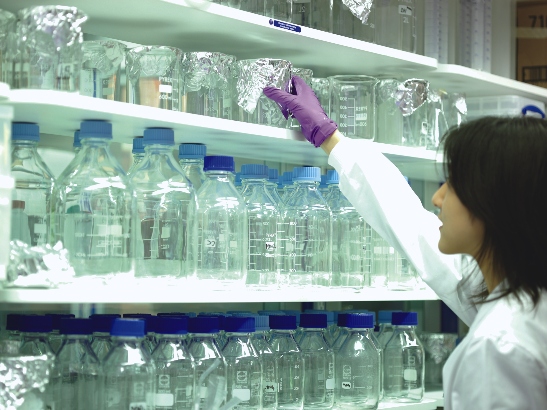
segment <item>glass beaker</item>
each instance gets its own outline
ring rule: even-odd
[[[375,20],[375,42],[380,45],[414,53],[416,52],[416,15],[415,0],[383,0],[376,3]]]
[[[291,23],[324,31],[331,32],[332,11],[331,0],[287,0],[290,4],[290,19]]]
[[[83,43],[83,55],[81,71],[81,79],[80,94],[92,97],[107,99],[117,101],[121,100],[120,74],[121,66],[125,56],[126,49],[125,45],[116,41],[108,40],[106,41],[87,41]]]
[[[285,129],[287,121],[279,108],[278,104],[264,95],[262,90],[267,86],[272,86],[289,91],[288,90],[292,72],[292,66],[290,62],[285,60],[262,58],[263,59],[240,60],[237,65],[237,91],[236,96],[239,107],[239,120],[245,122],[280,127]]]
[[[183,65],[184,89],[182,101],[182,111],[190,113],[203,115],[220,118],[232,119],[232,83],[233,71],[236,58],[232,56],[221,53],[213,52],[193,52],[186,53]]]
[[[83,35],[81,25],[87,20],[87,16],[81,11],[74,7],[58,6],[39,6],[20,10],[18,14],[19,20],[17,38],[17,47],[19,51],[16,58],[13,88],[50,89],[69,91],[79,91],[80,85],[80,71],[82,60],[82,49]]]
[[[338,126],[341,132],[348,137],[354,138],[374,140],[375,136],[375,85],[378,80],[376,78],[364,75],[341,75],[329,77],[330,91],[330,118],[338,123]]]
[[[374,42],[375,20],[374,7],[374,3],[372,4],[368,18],[365,23],[355,16],[347,6],[343,4],[342,0],[334,0],[332,4],[333,9],[332,12],[333,18],[332,33],[368,42]]]
[[[0,58],[1,80],[11,86],[13,86],[13,66],[15,53],[17,52],[16,48],[17,48],[15,41],[16,19],[15,15],[5,10],[0,10]]]
[[[126,67],[128,82],[126,102],[177,111],[181,111],[181,68],[183,53],[179,48],[163,46],[139,46],[128,51],[126,57]]]
[[[403,145],[403,115],[398,105],[398,96],[404,86],[402,82],[391,78],[386,79],[380,79],[376,85],[376,121],[377,125],[375,142],[397,145]]]
[[[290,21],[290,4],[288,0],[264,0],[264,13],[263,11],[264,16],[269,17],[275,19],[286,21]]]
[[[303,79],[310,88],[312,88],[312,81],[313,73],[312,69],[292,67],[292,76],[296,75]],[[296,118],[292,117],[287,120],[287,129],[293,129],[300,130],[300,124]]]
[[[329,86],[329,80],[326,78],[311,78],[311,87],[319,101],[322,107],[325,112],[329,112],[329,91],[330,93]]]
[[[403,145],[418,147],[426,147],[430,138],[432,127],[428,100],[430,92],[428,81],[419,79],[410,79],[404,82],[404,90],[400,96],[399,103],[399,107],[402,112],[404,117],[403,124]]]

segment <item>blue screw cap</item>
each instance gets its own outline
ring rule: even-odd
[[[110,333],[111,331],[114,320],[121,317],[120,315],[116,314],[106,314],[104,315],[93,315],[90,317],[92,325],[92,331],[95,332],[106,333]]]
[[[282,176],[282,180],[283,186],[292,185],[293,181],[293,173],[289,171],[285,172],[284,172]]]
[[[295,167],[293,170],[293,181],[309,181],[320,182],[321,178],[321,172],[320,168],[316,167]]]
[[[258,315],[254,317],[255,319],[255,327],[256,331],[266,331],[270,330],[269,321],[269,316],[262,316]]]
[[[327,315],[318,313],[303,313],[300,317],[300,327],[305,328],[327,328]]]
[[[206,145],[203,144],[185,143],[179,145],[179,159],[203,159],[206,155]]]
[[[204,156],[204,172],[213,171],[223,171],[234,172],[235,166],[234,158],[230,156]]]
[[[339,175],[337,171],[335,170],[328,170],[327,173],[326,179],[326,183],[327,185],[334,184],[339,184]]]
[[[240,175],[241,179],[268,179],[268,167],[264,165],[258,164],[245,164],[241,166],[241,170]]]
[[[117,336],[134,337],[143,338],[145,335],[145,327],[146,323],[143,319],[135,318],[127,319],[129,318],[116,318],[112,324],[111,333],[110,331],[111,336]]]
[[[12,131],[11,138],[16,141],[18,140],[35,141],[39,141],[40,139],[39,131],[39,127],[37,123],[17,122],[12,122]]]
[[[200,316],[193,318],[189,318],[188,327],[188,333],[204,333],[211,334],[219,332],[219,318],[210,316]]]
[[[19,314],[8,314],[6,320],[6,330],[15,331],[19,331],[20,323],[20,322],[24,316],[25,315]]]
[[[291,315],[277,316],[273,315],[269,317],[269,324],[271,329],[282,330],[294,330],[297,328],[296,323],[296,317]]]
[[[254,333],[256,329],[255,324],[255,317],[241,317],[237,316],[235,317],[225,317],[225,332],[248,333]]]
[[[335,320],[334,319],[335,315],[333,311],[329,311],[314,309],[307,309],[306,308],[305,313],[314,314],[322,314],[326,315],[327,319],[327,325],[329,325],[334,324]]]
[[[346,327],[347,323],[347,318],[349,314],[347,313],[339,313],[337,319],[337,326],[340,327]]]
[[[268,178],[269,182],[276,183],[277,185],[279,177],[278,170],[274,168],[269,168],[268,171]]]
[[[69,335],[90,335],[92,332],[92,323],[91,319],[73,318],[60,318],[60,334]]]
[[[80,134],[80,130],[78,130],[74,132],[73,144],[73,148],[79,148],[81,147]]]
[[[52,325],[52,321],[51,316],[31,315],[22,315],[19,319],[19,328],[20,332],[33,333],[49,333],[53,330]]]
[[[188,316],[159,316],[155,318],[155,329],[157,334],[188,334],[188,323],[189,319]]]
[[[383,323],[387,323],[391,324],[392,316],[393,312],[400,312],[400,310],[380,310],[378,313],[378,321],[381,325]]]
[[[51,317],[52,325],[52,329],[55,330],[60,330],[60,325],[61,319],[66,318],[75,318],[75,314],[54,314],[49,313],[44,315],[47,316]]]
[[[174,133],[173,129],[167,128],[157,128],[148,128],[144,130],[143,137],[143,143],[145,146],[154,144],[167,145],[175,145],[174,137]]]
[[[373,320],[373,316],[371,314],[361,313],[351,313],[346,315],[346,327],[351,328],[374,328]]]
[[[144,154],[144,141],[143,137],[134,137],[132,141],[132,154]]]
[[[80,139],[89,138],[95,138],[112,139],[112,124],[106,121],[100,120],[86,120],[81,122],[80,127]]]
[[[395,326],[418,326],[418,321],[417,312],[393,312],[392,317],[392,324]]]

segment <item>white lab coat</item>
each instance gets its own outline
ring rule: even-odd
[[[438,249],[440,221],[434,214],[424,209],[420,201],[396,167],[369,141],[343,138],[330,153],[329,162],[339,173],[341,190],[370,225],[399,251],[409,259],[424,280],[453,311],[470,327],[469,333],[449,358],[443,370],[445,410],[510,410],[547,410],[547,291],[543,294],[536,310],[532,311],[530,301],[525,298],[524,306],[520,305],[512,297],[476,306],[469,299],[483,280],[477,265],[470,257],[459,255],[443,255]],[[460,290],[457,285],[463,278],[472,277]],[[500,291],[501,284],[489,297]]]

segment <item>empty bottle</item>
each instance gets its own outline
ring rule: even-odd
[[[305,312],[307,314],[317,314],[326,316],[326,325],[323,331],[324,337],[330,347],[332,347],[334,340],[333,336],[337,327],[334,321],[335,315],[333,311],[329,311],[317,309],[306,309]],[[305,326],[300,325],[301,329]]]
[[[251,336],[251,342],[256,351],[257,351],[262,362],[262,410],[273,410],[277,408],[278,374],[278,369],[277,356],[267,339],[270,328],[269,325],[269,316],[265,316],[253,315],[255,320],[255,331]]]
[[[293,183],[293,172],[289,171],[285,172],[284,172],[282,176],[283,180],[283,192],[282,199],[284,204],[294,191],[296,187]]]
[[[82,150],[60,175],[54,190],[52,213],[53,220],[52,231],[52,242],[61,241],[68,252],[69,260],[77,276],[91,276],[101,279],[111,279],[121,273],[132,273],[134,266],[132,257],[136,229],[135,222],[136,208],[135,193],[120,164],[110,151],[109,146],[112,136],[112,125],[106,121],[92,120],[82,122],[80,128],[80,138],[82,145]]]
[[[228,338],[222,352],[227,364],[227,405],[233,405],[237,408],[246,409],[261,409],[262,397],[262,364],[257,351],[251,341],[251,335],[255,330],[255,321],[254,317],[226,317],[226,330]]]
[[[241,194],[243,187],[242,188],[241,174],[242,173],[238,172],[233,176],[231,174],[230,178],[233,180],[234,186],[235,186],[237,191]]]
[[[37,145],[40,139],[38,125],[33,123],[23,123],[13,122],[12,127],[11,176],[15,179],[15,188],[12,195],[14,214],[12,218],[13,233],[11,238],[22,240],[30,246],[44,245],[48,242],[49,222],[48,216],[50,207],[51,196],[55,181],[53,175],[37,151]],[[27,222],[26,227],[23,222]]]
[[[378,405],[380,392],[380,353],[377,349],[371,337],[373,330],[373,316],[368,314],[347,314],[346,323],[349,333],[340,349],[335,356],[336,364],[336,404],[339,408],[348,409],[376,409]]]
[[[380,343],[381,347],[384,349],[393,334],[394,328],[392,324],[392,316],[393,312],[401,312],[397,310],[381,310],[378,317],[379,327],[379,332],[377,338]]]
[[[217,343],[216,338],[219,331],[219,321],[218,317],[198,317],[194,318],[189,318],[188,330],[192,335],[188,348],[190,353],[194,360],[196,372],[195,375],[195,384],[196,388],[194,398],[194,409],[199,410],[218,408],[224,404],[226,399],[227,373],[226,362]]]
[[[144,144],[143,137],[135,137],[132,141],[132,148],[133,162],[130,167],[127,173],[128,176],[137,168],[144,158],[145,156]]]
[[[271,315],[269,321],[271,332],[270,343],[273,350],[277,353],[278,367],[278,409],[287,409],[296,410],[303,409],[304,389],[304,360],[302,352],[294,337],[294,333],[296,329],[296,317],[287,315],[281,316],[277,316]]]
[[[81,150],[81,146],[80,135],[79,137],[80,131],[78,130],[74,132],[73,145],[73,150],[75,154],[78,154]]]
[[[326,199],[326,194],[328,193],[327,176],[328,175],[321,175],[321,178],[320,183],[318,189],[322,196]]]
[[[277,169],[269,168],[268,171],[268,178],[266,186],[268,192],[272,198],[278,210],[284,204],[278,191],[278,185],[279,177]]]
[[[60,333],[65,338],[56,357],[51,376],[50,383],[53,393],[53,397],[55,404],[55,409],[65,410],[94,410],[100,408],[102,387],[102,370],[99,360],[94,353],[88,340],[91,333],[91,319],[61,318],[60,323]]]
[[[63,342],[63,337],[60,331],[61,319],[66,318],[73,318],[76,316],[73,314],[46,314],[46,316],[50,316],[52,320],[52,331],[48,337],[48,341],[52,350],[54,354],[57,354]]]
[[[142,344],[145,334],[145,321],[138,319],[124,319],[116,318],[112,326],[111,335],[114,346],[103,361],[104,380],[103,391],[104,396],[103,401],[105,409],[118,410],[136,409],[143,410],[154,410],[154,405],[156,368],[149,354]]]
[[[203,170],[204,164],[204,158],[206,155],[206,147],[204,144],[192,143],[179,144],[179,154],[178,156],[180,164],[186,177],[190,180],[196,193],[206,180],[206,176]]]
[[[279,216],[275,201],[269,193],[267,188],[268,170],[267,166],[256,164],[246,164],[241,166],[242,194],[247,208],[248,224],[248,247],[247,286],[262,287],[275,286],[277,282],[278,255],[277,230],[277,224]]]
[[[280,248],[280,254],[283,261],[280,274],[280,282],[286,285],[307,286],[311,285],[322,286],[330,286],[332,271],[332,214],[327,204],[317,189],[320,178],[320,169],[316,167],[295,167],[293,173],[295,190],[285,201],[278,228]]]
[[[418,323],[416,312],[393,312],[392,317],[392,323],[394,327],[393,335],[386,344],[384,351],[384,398],[389,401],[404,402],[417,402],[422,400],[424,392],[424,374],[425,366],[423,346],[416,334],[416,327]]]
[[[195,256],[195,247],[196,221],[189,208],[195,209],[195,194],[191,185],[173,154],[174,145],[174,130],[166,128],[149,128],[144,131],[143,141],[145,152],[144,160],[131,172],[130,181],[137,192],[137,213],[140,225],[137,221],[136,249],[135,258],[136,265],[135,276],[142,278],[161,278],[166,280],[180,278],[187,274],[194,275]]]
[[[336,170],[329,170],[327,174],[328,193],[326,195],[326,200],[333,214],[333,238],[332,242],[333,286],[360,288],[368,284],[371,266],[371,228],[342,193],[339,188],[339,177]]]
[[[303,334],[300,340],[300,347],[302,351],[304,366],[304,409],[332,409],[334,401],[334,390],[335,384],[334,377],[334,354],[324,335],[327,327],[327,315],[316,313],[305,313],[301,315],[300,327],[303,328]]]
[[[110,334],[114,320],[121,317],[117,314],[95,314],[90,317],[92,330],[91,347],[98,359],[102,362],[112,348],[113,344]]]
[[[338,330],[336,336],[335,342],[333,343],[332,348],[335,354],[339,351],[349,333],[349,331],[346,325],[347,321],[347,313],[339,313],[337,319],[337,324]]]
[[[185,335],[187,334],[188,322],[188,316],[164,316],[156,318],[156,334],[158,343],[151,356],[156,366],[156,377],[155,410],[190,410],[193,406],[193,396],[195,389],[195,371],[193,359],[189,353],[185,341]]]
[[[220,287],[228,285],[245,285],[248,255],[247,234],[247,212],[244,200],[235,188],[230,178],[234,171],[234,162],[233,157],[225,156],[206,156],[204,160],[204,170],[208,178],[200,189],[197,196],[197,210],[193,213],[198,222],[197,246],[197,278],[201,280],[210,280],[213,287]]]

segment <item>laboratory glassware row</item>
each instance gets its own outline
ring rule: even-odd
[[[430,88],[428,80],[418,79],[377,78],[365,75],[339,75],[326,78],[313,78],[313,70],[293,66],[290,61],[266,58],[236,61],[236,57],[216,52],[184,52],[178,48],[163,46],[140,46],[128,49],[125,44],[113,40],[81,41],[81,25],[85,20],[83,13],[74,8],[58,6],[42,6],[20,11],[20,22],[15,26],[15,18],[0,27],[7,31],[4,35],[12,40],[1,43],[7,57],[2,60],[3,81],[15,88],[54,89],[79,92],[83,95],[202,115],[299,130],[300,126],[295,118],[286,120],[275,103],[261,94],[265,86],[287,87],[293,75],[301,76],[314,90],[324,108],[346,136],[373,140],[385,143],[437,149],[440,137],[447,129],[464,121],[467,113],[464,96]],[[61,25],[69,42],[61,47],[45,47],[50,42],[60,42],[56,36],[50,38],[40,30],[50,26]],[[46,67],[42,63],[45,54],[53,62]],[[36,25],[36,21],[47,21],[48,25]],[[299,6],[307,7],[305,2],[299,2]]]
[[[197,280],[213,288],[245,285],[259,289],[292,286],[337,286],[360,288],[365,286],[413,289],[422,286],[413,267],[365,222],[338,188],[338,175],[335,170],[328,171],[322,187],[320,169],[316,167],[297,167],[279,176],[278,171],[261,164],[246,164],[241,167],[240,182],[236,182],[233,157],[224,156],[206,156],[206,146],[201,144],[180,144],[178,152],[180,163],[173,153],[175,146],[173,129],[147,128],[142,138],[133,139],[134,162],[127,175],[109,149],[113,126],[105,121],[91,120],[82,122],[74,142],[77,155],[56,180],[38,153],[39,126],[32,123],[12,123],[12,177],[16,180],[13,194],[11,238],[34,246],[61,242],[68,252],[69,261],[77,277],[95,278],[104,281],[132,277],[167,284],[183,278]]]
[[[9,314],[3,343],[15,343],[21,356],[49,355],[53,362],[45,392],[39,395],[46,405],[54,404],[53,408],[61,410],[114,409],[166,410],[177,409],[215,410],[220,408],[275,409],[376,409],[380,400],[396,402],[420,402],[424,394],[424,348],[416,334],[417,316],[415,312],[379,311],[379,325],[375,333],[376,312],[307,310],[304,314],[299,311],[233,311],[225,313],[160,313],[156,316],[144,313],[128,314],[94,314],[88,319],[77,319],[69,314],[29,315]]]

